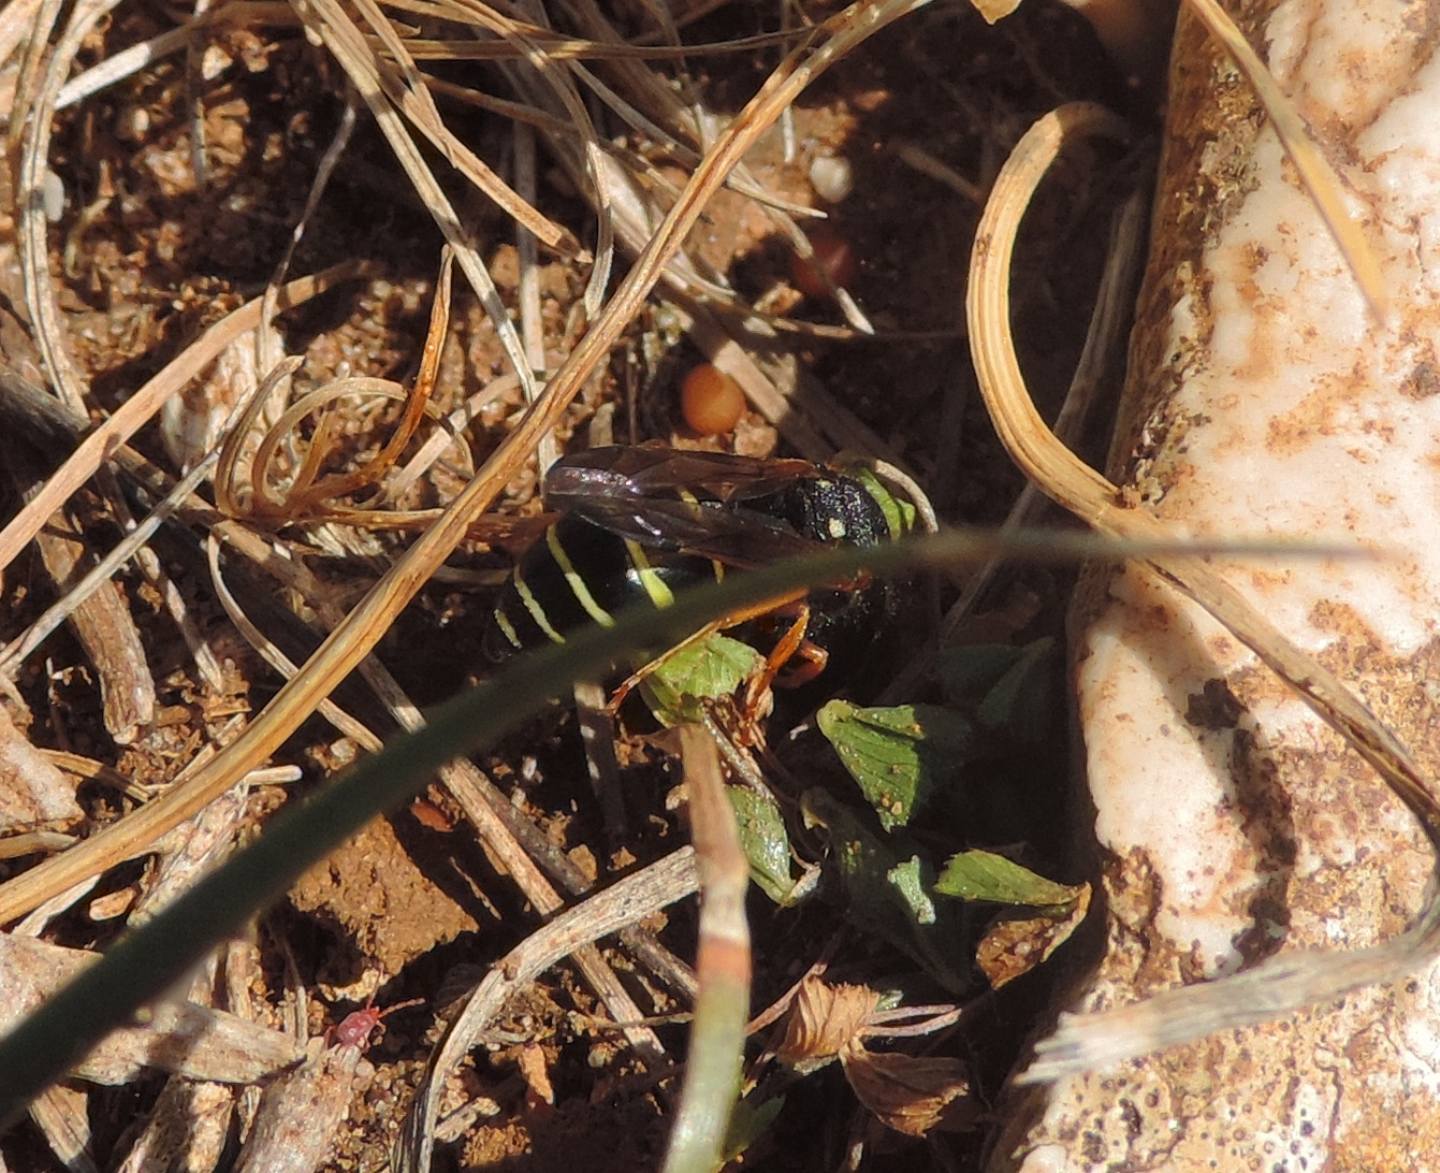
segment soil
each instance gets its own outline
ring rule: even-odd
[[[996,524],[1023,486],[996,443],[974,389],[962,325],[966,262],[980,206],[903,161],[901,146],[916,146],[984,191],[1015,140],[1035,118],[1065,99],[1131,104],[1086,26],[1065,9],[1034,0],[993,28],[962,3],[928,7],[870,41],[806,92],[791,112],[792,155],[778,128],[746,159],[755,180],[781,198],[827,209],[859,259],[851,291],[879,334],[872,339],[781,333],[801,368],[901,454],[949,523]],[[210,29],[188,80],[184,55],[156,63],[58,115],[48,162],[65,195],[48,237],[63,329],[96,418],[115,408],[206,328],[262,289],[285,249],[340,116],[341,73],[291,26]],[[453,999],[541,923],[451,798],[437,785],[315,866],[256,927],[255,1014],[277,1026],[303,986],[314,1036],[363,1006],[425,1000],[390,1017],[366,1055],[376,1074],[355,1096],[327,1169],[380,1168]],[[511,1003],[450,1089],[451,1108],[481,1104],[468,1131],[438,1149],[436,1169],[637,1169],[659,1165],[678,1084],[595,1023],[605,1011],[563,964]],[[266,704],[279,680],[229,624],[211,586],[194,530],[164,529],[153,548],[225,668],[222,690],[203,683],[155,588],[131,568],[118,577],[158,689],[158,716],[132,745],[118,746],[106,727],[94,669],[65,628],[22,665],[12,714],[34,745],[87,755],[145,786],[164,787],[182,763]],[[280,320],[284,352],[304,359],[296,380],[310,389],[343,374],[411,381],[420,362],[441,240],[362,107],[355,134],[294,256],[294,275],[362,256],[378,275],[333,291]],[[967,1061],[980,1123],[918,1141],[886,1129],[859,1107],[834,1065],[793,1087],[779,1120],[753,1144],[744,1165],[775,1170],[836,1169],[859,1144],[865,1169],[978,1168],[987,1133],[985,1114],[1046,993],[1044,969],[984,1001],[979,1021],[922,1042],[922,1050]],[[616,843],[596,806],[573,714],[556,708],[477,761],[542,837],[600,884],[685,842],[672,763],[627,716],[619,748],[628,834]],[[1135,178],[1112,161],[1074,165],[1031,213],[1013,279],[1021,357],[1042,411],[1057,407],[1083,342],[1110,211]],[[937,858],[967,846],[1017,845],[1045,875],[1073,876],[1062,835],[1065,750],[1013,745],[968,772],[966,794],[914,830]],[[383,638],[377,653],[418,706],[434,705],[485,674],[480,631],[510,554],[478,543],[465,549]],[[757,1013],[828,950],[833,978],[942,997],[898,951],[844,930],[844,913],[816,902],[785,910],[752,893]],[[556,438],[574,446],[611,404],[615,438],[689,444],[673,396],[681,369],[702,357],[689,341],[655,349],[665,330],[652,309],[570,408]],[[688,245],[750,301],[802,324],[843,325],[839,310],[793,289],[789,251],[755,202],[728,190],[715,198]],[[1061,633],[1068,575],[1025,567],[1002,574],[968,631],[974,642],[1020,642]],[[459,279],[434,398],[447,413],[508,370],[490,321]],[[301,782],[258,786],[250,796],[243,837],[360,754],[356,743],[314,717],[273,758],[299,767]],[[491,400],[465,432],[467,454],[442,461],[410,491],[408,508],[444,504],[508,431],[524,406],[515,390]],[[299,660],[317,640],[314,612],[242,565],[225,568],[252,619]],[[690,92],[716,115],[734,114],[773,67],[776,51],[688,57]],[[93,1157],[112,1169],[164,1082],[157,1076],[122,1089],[88,1088]],[[309,563],[338,607],[353,601],[406,544],[403,532],[378,530]],[[575,336],[585,268],[543,253],[539,273],[547,365],[557,366]],[[49,935],[72,946],[104,947],[120,924],[94,915],[97,896],[152,882],[149,863],[124,865],[54,924]],[[461,201],[506,305],[516,306],[519,266],[511,226],[497,210],[472,197]],[[8,644],[58,593],[30,553],[4,574],[0,640]],[[82,68],[169,27],[156,8],[122,3],[83,47]],[[495,115],[441,102],[447,125],[499,170],[509,167],[511,123]],[[539,208],[593,246],[593,216],[542,150]],[[775,7],[729,4],[685,27],[687,43],[721,41],[769,30]],[[0,219],[0,324],[23,343],[27,332],[11,214]],[[336,461],[373,450],[395,421],[394,407],[367,400],[342,418]],[[71,506],[95,551],[114,545],[118,521],[103,485]],[[113,823],[134,801],[88,781],[81,784],[82,831]],[[604,953],[657,1016],[685,1010],[609,942]],[[10,1169],[61,1167],[28,1125],[0,1140]],[[849,161],[854,191],[824,206],[808,177],[820,155]],[[926,639],[935,603],[954,589],[913,584],[903,643]],[[681,958],[694,957],[694,909],[681,904],[652,929]],[[750,455],[784,453],[775,429],[751,411],[732,443]],[[350,681],[335,699],[386,736],[394,728],[362,686]],[[848,785],[811,742],[787,760],[810,769],[804,784]],[[534,464],[510,483],[502,513],[537,514]],[[435,72],[505,93],[497,70],[438,66]],[[162,467],[175,468],[154,425],[133,444]],[[34,381],[43,378],[37,356],[7,341],[6,359]],[[195,176],[192,108],[201,111],[206,175]],[[683,1057],[687,1027],[657,1027],[670,1053]],[[34,857],[0,862],[0,876],[13,875]],[[38,456],[53,468],[65,453],[42,445]],[[0,432],[0,462],[21,438]]]

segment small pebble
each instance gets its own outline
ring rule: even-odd
[[[815,255],[813,259],[802,258],[797,254],[792,255],[792,281],[796,288],[807,297],[827,300],[830,296],[830,289],[821,273],[826,272],[834,286],[844,288],[852,283],[856,273],[856,261],[854,251],[848,240],[830,226],[820,226],[808,236]]]
[[[839,204],[851,194],[854,186],[853,170],[848,160],[839,156],[819,156],[812,160],[809,170],[809,178],[813,189],[820,198],[831,204]]]
[[[682,415],[687,425],[697,434],[703,436],[719,435],[730,432],[744,414],[746,404],[744,394],[734,379],[713,365],[706,363],[693,367],[685,376],[680,389]]]

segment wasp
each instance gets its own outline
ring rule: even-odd
[[[723,579],[727,571],[753,568],[835,545],[871,546],[899,538],[909,527],[914,508],[889,493],[868,468],[832,469],[796,459],[770,459],[642,445],[595,448],[561,458],[548,472],[542,488],[547,508],[561,515],[523,555],[497,599],[484,636],[484,653],[494,662],[547,641],[564,642],[567,634],[587,624],[612,625],[616,613],[630,603],[667,607],[679,589]],[[723,623],[747,642],[772,639],[767,679],[795,688],[821,675],[836,688],[875,652],[896,612],[895,588],[887,581],[863,580],[836,588],[822,588],[754,614],[732,617]]]

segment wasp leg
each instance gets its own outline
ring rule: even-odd
[[[645,664],[633,672],[615,688],[606,707],[612,715],[617,713],[632,690],[651,675],[667,661],[681,651],[723,629],[730,621],[711,622],[686,639]]]
[[[805,637],[811,616],[808,604],[802,602],[795,606],[795,618],[789,628],[769,653],[765,667],[747,685],[743,709],[746,714],[758,714],[764,698],[773,685],[790,688],[799,686],[813,679],[823,671],[828,659],[828,653]]]
[[[801,687],[815,679],[825,670],[829,660],[829,651],[808,640],[803,640],[790,661],[785,667],[785,671],[778,675],[776,682],[779,687],[788,689]]]

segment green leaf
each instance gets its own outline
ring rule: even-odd
[[[738,1100],[732,1110],[723,1149],[723,1161],[727,1164],[737,1159],[774,1124],[785,1104],[785,1096],[779,1095],[755,1103],[749,1098]]]
[[[888,708],[862,708],[838,699],[823,706],[817,715],[817,723],[887,830],[907,823],[914,812],[935,788],[952,782],[975,751],[976,741],[972,724],[954,711],[934,705],[911,705]]]
[[[845,465],[844,472],[864,484],[872,497],[879,505],[885,517],[891,538],[896,540],[914,528],[916,508],[910,501],[894,495],[880,480],[871,469],[862,463]]]
[[[774,800],[746,786],[731,786],[726,789],[735,813],[741,844],[750,866],[751,878],[771,900],[783,906],[793,898],[796,885],[792,876],[790,843],[781,812]]]
[[[924,926],[933,925],[938,919],[935,906],[926,891],[920,857],[916,855],[895,865],[886,874],[886,878],[911,912],[917,924]]]
[[[971,850],[956,855],[950,859],[934,888],[937,893],[965,900],[1058,909],[1072,906],[1084,886],[1072,887],[1049,880],[1000,855],[982,850]]]
[[[977,719],[987,728],[1005,733],[1022,742],[1036,743],[1044,740],[1053,725],[1054,698],[1051,672],[1055,641],[1049,637],[1028,644],[1002,677],[989,689],[976,712]]]
[[[763,665],[763,658],[757,649],[716,631],[663,659],[642,682],[642,690],[651,709],[662,723],[673,724],[698,718],[696,702],[730,695]]]
[[[947,645],[940,653],[937,668],[943,694],[949,702],[969,708],[979,704],[984,697],[1025,654],[1024,648],[1006,644]]]
[[[818,789],[806,792],[801,801],[807,825],[824,827],[831,845],[831,859],[849,901],[851,917],[860,930],[881,936],[911,957],[948,990],[964,990],[970,960],[957,952],[963,938],[956,905],[946,904],[937,907],[927,896],[933,874],[918,853],[898,848],[893,840],[876,836],[854,812],[826,792]]]

